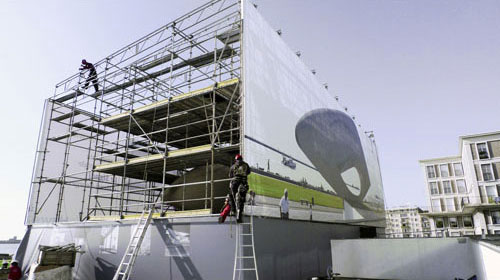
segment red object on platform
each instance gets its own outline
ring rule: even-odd
[[[226,204],[223,210],[220,214],[220,222],[223,223],[224,223],[225,220],[228,215],[229,215],[231,208],[229,204]]]
[[[21,279],[22,275],[21,270],[18,266],[11,266],[10,269],[9,276],[8,274],[8,279],[17,280]]]

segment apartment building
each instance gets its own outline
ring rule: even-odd
[[[408,206],[404,207],[399,207],[388,209],[386,211],[386,227],[385,232],[387,238],[405,238],[426,237],[430,237],[430,224],[428,218],[421,215],[421,214],[426,212],[418,207],[413,207]]]
[[[438,236],[447,235],[452,236],[494,234],[500,234],[500,132],[493,132],[459,137],[459,156],[421,160],[420,164],[425,175],[425,187],[430,207],[429,212],[424,214],[429,218],[432,236]]]

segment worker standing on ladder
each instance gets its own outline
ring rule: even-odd
[[[230,185],[230,202],[232,211],[236,214],[237,222],[241,222],[243,213],[244,205],[245,200],[248,189],[247,176],[251,173],[249,165],[245,162],[240,154],[235,155],[235,163],[230,167],[229,177],[232,178]]]
[[[85,70],[89,70],[89,74],[87,78],[84,86],[83,87],[86,91],[91,81],[97,93],[99,89],[98,84],[97,73],[95,68],[93,64],[86,61],[86,59],[83,59],[81,62],[82,64],[80,68],[79,69],[80,71]]]

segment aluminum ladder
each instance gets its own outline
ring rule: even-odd
[[[255,275],[255,279],[258,280],[259,279],[258,274],[256,258],[254,245],[253,222],[253,205],[249,205],[251,210],[250,215],[250,221],[237,224],[236,229],[236,242],[234,267],[233,276],[233,280],[242,279],[240,278],[247,279],[249,278],[243,278],[246,276]]]
[[[143,211],[138,223],[130,240],[124,255],[118,268],[112,280],[128,280],[131,274],[133,266],[140,250],[141,245],[148,228],[152,220],[153,209],[149,209]]]

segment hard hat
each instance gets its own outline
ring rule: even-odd
[[[235,157],[235,160],[242,160],[243,159],[241,155],[239,154],[238,153]]]
[[[11,263],[11,264],[14,263],[18,263],[16,264],[20,263],[16,260],[12,260]]]

